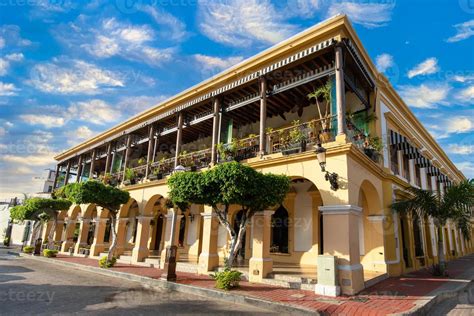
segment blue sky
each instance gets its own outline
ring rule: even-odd
[[[389,78],[394,86],[460,169],[469,177],[474,177],[474,44],[474,0],[403,1],[374,0],[289,0],[285,1],[255,0],[117,0],[113,1],[25,0],[0,1],[0,199],[18,192],[37,192],[42,185],[33,177],[41,176],[43,168],[54,167],[53,155],[90,137],[180,91],[280,41],[337,13],[348,14],[372,59]]]

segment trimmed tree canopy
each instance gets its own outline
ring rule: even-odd
[[[31,199],[26,200],[25,204],[13,207],[10,214],[12,219],[21,221],[24,220],[36,220],[41,214],[45,214],[46,216],[51,217],[53,212],[65,210],[69,209],[72,203],[68,200],[64,199],[35,198],[34,198],[29,198]]]
[[[265,174],[258,172],[252,168],[241,164],[237,162],[230,162],[219,165],[210,170],[201,173],[189,172],[175,173],[168,181],[168,185],[170,189],[170,197],[174,204],[178,205],[188,203],[209,205],[215,207],[218,205],[239,205],[246,209],[250,209],[254,212],[261,211],[271,207],[282,203],[289,189],[290,183],[289,178],[283,175]]]
[[[119,210],[120,206],[128,202],[130,197],[129,192],[107,185],[97,181],[89,180],[91,181],[76,183],[72,183],[62,187],[54,193],[56,196],[68,199],[70,201],[76,204],[86,204],[93,203],[114,212]]]

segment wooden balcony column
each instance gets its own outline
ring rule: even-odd
[[[345,130],[346,123],[345,120],[346,107],[345,102],[345,93],[344,72],[343,49],[342,44],[338,44],[335,48],[335,81],[336,97],[337,119],[337,138],[344,142],[346,141]]]
[[[107,146],[107,151],[106,162],[105,167],[104,174],[110,173],[111,159],[112,145],[111,141]]]
[[[220,102],[219,98],[215,97],[213,104],[214,113],[213,111],[213,126],[212,137],[211,158],[211,165],[215,165],[217,161],[217,146],[219,135],[219,130],[220,122],[219,124],[220,116]]]
[[[66,172],[65,176],[64,185],[67,185],[69,181],[70,170],[71,166],[71,158],[67,163]]]
[[[93,150],[92,153],[91,158],[91,162],[89,175],[89,179],[93,179],[94,168],[95,166],[96,154],[96,150]]]
[[[260,85],[260,126],[259,133],[260,131],[259,140],[259,152],[261,156],[265,155],[266,151],[266,128],[267,106],[267,81],[265,77],[260,77],[259,83]]]
[[[125,173],[127,166],[130,153],[131,145],[131,137],[130,133],[127,137],[126,144],[125,158],[124,161],[123,170],[122,181],[126,180],[125,179]]]
[[[82,177],[83,165],[82,155],[80,155],[78,159],[78,166],[77,173],[76,182],[80,182]]]
[[[179,155],[181,150],[182,140],[183,119],[183,112],[180,112],[178,115],[177,135],[176,143],[175,160],[174,166],[175,168],[178,166],[179,162]]]
[[[154,127],[155,126],[151,125],[149,127],[149,138],[148,142],[147,161],[147,166],[145,172],[145,179],[148,179],[148,177],[150,169],[150,165],[152,161],[152,157],[154,150],[153,146],[154,144]]]
[[[55,172],[55,176],[53,184],[53,191],[57,186],[57,182],[59,174],[60,166],[61,165],[57,164]]]
[[[156,138],[154,138],[153,153],[152,160],[151,160],[153,164],[155,161],[157,152],[159,144],[159,136],[160,136],[158,127],[157,127],[155,132],[156,136]]]

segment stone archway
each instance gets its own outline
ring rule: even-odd
[[[362,211],[358,221],[359,241],[359,250],[361,258],[361,263],[364,267],[364,271],[371,271],[383,273],[387,271],[386,265],[384,263],[385,259],[384,238],[384,231],[383,224],[385,219],[381,202],[381,198],[375,186],[369,180],[363,180],[360,186],[358,206],[362,208]]]

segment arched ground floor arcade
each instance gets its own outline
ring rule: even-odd
[[[397,192],[392,181],[382,178],[375,169],[363,168],[357,156],[341,155],[328,160],[327,168],[340,174],[340,189],[336,191],[331,190],[313,157],[301,155],[298,159],[285,158],[284,164],[276,158],[273,162],[255,162],[253,167],[262,172],[284,173],[291,177],[291,188],[282,204],[255,215],[246,232],[242,248],[238,254],[235,264],[251,282],[264,282],[286,286],[300,286],[306,289],[317,289],[324,294],[331,294],[339,289],[345,294],[356,294],[368,284],[389,276],[394,276],[427,266],[438,261],[437,247],[438,233],[431,220],[411,214],[395,214],[388,207],[396,197]],[[166,248],[170,243],[172,233],[178,247],[178,271],[209,273],[223,266],[228,253],[230,240],[226,230],[220,223],[210,207],[202,205],[193,205],[177,215],[175,229],[171,231],[174,210],[166,208],[164,201],[167,194],[166,178],[152,183],[144,183],[130,188],[131,200],[120,208],[116,225],[117,239],[117,254],[122,262],[163,267]],[[92,205],[74,205],[60,216],[54,237],[61,245],[61,251],[77,255],[99,256],[107,252],[111,238],[108,210]],[[473,252],[473,243],[465,239],[451,222],[443,230],[444,249],[448,260]],[[238,206],[232,206],[228,218],[232,225],[238,225],[241,214]],[[326,272],[333,268],[333,276],[322,273],[321,264]],[[50,225],[45,225],[44,232],[47,236]]]

